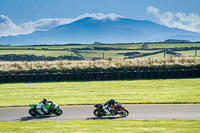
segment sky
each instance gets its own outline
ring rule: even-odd
[[[31,33],[35,31],[39,31],[48,30],[56,26],[69,23],[79,19],[85,16],[91,16],[98,19],[99,17],[104,18],[109,17],[113,18],[121,16],[132,19],[139,20],[149,20],[173,28],[177,28],[191,31],[200,33],[200,0],[0,0],[0,36],[16,35],[23,34],[27,34]]]

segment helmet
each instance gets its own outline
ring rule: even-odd
[[[109,102],[111,103],[109,104],[113,104],[111,105],[115,104],[115,100],[113,99],[112,98]]]
[[[45,104],[47,103],[47,99],[44,98],[42,102]]]

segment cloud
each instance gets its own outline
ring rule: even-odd
[[[91,14],[85,13],[87,14],[81,15],[77,18],[77,20],[80,19],[87,17],[90,17],[97,20],[102,20],[109,19],[113,20],[113,21],[118,19],[119,18],[125,18],[123,16],[112,13],[108,14],[99,13],[95,14],[96,13]]]
[[[55,27],[59,25],[65,24],[69,22],[69,20],[65,18],[59,18],[61,19],[56,18],[50,19],[43,19],[36,21],[32,22],[24,23],[20,25],[17,25],[13,23],[11,19],[6,16],[2,15],[0,15],[0,36],[7,36],[12,35],[14,36],[22,34],[27,34],[31,33],[35,31],[43,31],[48,30]]]
[[[113,20],[113,21],[118,19],[119,18],[123,18],[123,16],[112,13],[108,14],[98,13],[94,14],[96,13],[90,14],[86,13],[86,14],[78,16],[78,17],[73,19],[71,18],[49,18],[41,19],[36,21],[24,23],[20,25],[17,25],[13,23],[11,19],[6,16],[2,15],[0,15],[0,37],[3,36],[7,36],[11,35],[15,36],[17,35],[28,34],[32,33],[36,31],[46,31],[51,29],[57,26],[71,23],[78,20],[82,19],[86,17],[90,17],[97,20],[104,20],[108,19]]]
[[[190,31],[196,32],[200,33],[200,17],[199,15],[194,13],[189,14],[181,13],[183,12],[174,13],[170,12],[166,12],[162,14],[158,11],[160,10],[152,6],[147,8],[147,13],[152,14],[154,14],[159,20],[160,24],[173,28],[177,28]]]
[[[68,19],[64,18],[51,18],[47,19],[42,19],[37,21],[25,23],[21,24],[20,27],[21,27],[25,30],[30,30],[30,32],[32,32],[36,30],[39,31],[37,30],[41,31],[45,31],[53,28],[59,25],[67,24],[69,21]]]
[[[21,32],[24,30],[19,26],[18,26],[12,22],[13,21],[6,16],[2,15],[0,15],[0,36],[1,36],[16,35],[18,31],[19,32]]]
[[[151,6],[152,7],[148,7],[147,10],[147,12],[150,13],[157,15],[159,12],[160,11],[156,8]]]

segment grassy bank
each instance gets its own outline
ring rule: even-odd
[[[7,73],[28,72],[55,72],[59,71],[68,72],[74,71],[78,72],[87,71],[105,71],[110,70],[108,71],[117,70],[124,70],[151,69],[172,69],[181,68],[200,67],[200,57],[180,57],[178,58],[155,59],[139,59],[119,60],[108,60],[88,61],[45,61],[25,62],[12,62],[0,61],[0,73]]]
[[[23,106],[27,105],[31,103],[37,103],[44,98],[44,97],[57,103],[61,105],[74,104],[91,104],[102,103],[112,98],[113,98],[120,102],[125,103],[200,103],[200,79],[169,79],[165,80],[135,80],[113,81],[102,81],[80,82],[58,82],[36,83],[20,83],[4,84],[0,84],[0,106]]]
[[[0,122],[0,132],[4,133],[8,133],[12,132],[19,133],[25,132],[34,133],[52,133],[56,132],[58,133],[62,132],[81,133],[86,133],[90,132],[92,133],[97,132],[101,133],[116,132],[129,132],[131,133],[136,132],[140,132],[161,133],[178,133],[182,132],[187,133],[196,133],[200,131],[200,121],[198,120],[157,120],[147,121],[125,120],[88,120],[86,121],[43,121],[21,122]]]

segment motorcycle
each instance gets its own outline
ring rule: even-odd
[[[123,117],[125,117],[129,114],[128,110],[126,110],[124,106],[123,107],[121,103],[116,103],[116,105],[113,105],[111,108],[111,115],[118,115],[118,114]],[[94,107],[96,108],[93,113],[94,113],[94,115],[98,117],[107,116],[105,111],[104,110],[102,105],[100,104],[96,104]]]
[[[48,104],[45,105],[45,108],[48,109],[48,113],[44,114],[45,115],[50,115],[55,114],[57,116],[61,115],[63,112],[60,108],[56,103],[51,103],[50,105]],[[36,106],[38,105],[32,104],[28,105],[32,108],[29,110],[29,114],[32,116],[42,115],[37,111]]]

